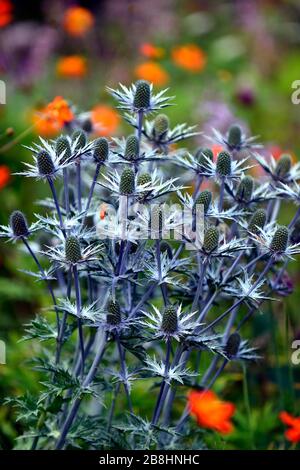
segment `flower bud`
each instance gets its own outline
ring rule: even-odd
[[[135,92],[133,104],[136,109],[141,110],[149,108],[150,104],[151,91],[150,86],[148,82],[143,80],[139,80],[141,81],[136,82],[136,90]]]
[[[153,133],[155,136],[162,137],[166,134],[169,128],[169,119],[167,115],[163,114],[160,114],[155,118],[153,128]]]
[[[82,259],[80,243],[78,238],[74,236],[70,236],[66,239],[65,244],[65,256],[66,260],[72,263],[76,263]]]
[[[103,162],[107,160],[109,152],[109,147],[107,139],[103,137],[97,139],[94,146],[93,154],[93,158],[98,162]]]
[[[228,137],[227,142],[228,140],[228,145],[232,148],[239,148],[241,144],[242,138],[242,131],[240,126],[238,125],[231,125],[228,132]]]
[[[77,151],[85,147],[87,140],[86,134],[83,130],[79,129],[78,129],[74,131],[72,135],[72,142],[74,143],[76,142],[75,150],[77,150]]]
[[[205,252],[210,253],[217,249],[219,242],[219,232],[217,228],[215,227],[209,227],[206,231],[204,235],[204,237],[203,248]]]
[[[277,228],[271,242],[270,247],[271,251],[279,253],[281,253],[285,251],[287,247],[289,238],[289,232],[287,227],[283,226]]]
[[[251,176],[246,176],[241,180],[236,193],[238,199],[243,201],[248,202],[251,200],[253,189],[254,184],[253,179]]]
[[[121,194],[128,195],[134,193],[135,187],[135,176],[134,171],[130,168],[125,168],[121,174],[120,185],[119,189]]]
[[[276,166],[276,170],[275,171],[277,176],[281,178],[285,177],[289,172],[291,168],[292,164],[292,160],[290,155],[288,154],[283,154],[279,159]]]
[[[134,160],[138,157],[139,153],[139,142],[138,138],[134,135],[132,135],[127,138],[126,143],[124,157],[127,160]]]
[[[63,136],[60,136],[56,141],[56,145],[55,149],[56,151],[56,155],[59,156],[63,154],[63,158],[62,159],[64,162],[69,160],[72,154],[71,152],[71,148],[68,140],[67,137]]]
[[[210,191],[206,190],[202,191],[204,192],[201,192],[196,201],[196,205],[201,205],[201,203],[204,207],[204,214],[206,214],[210,206],[212,199],[212,194]]]
[[[228,339],[225,348],[225,352],[227,356],[232,357],[230,356],[234,356],[238,353],[241,341],[241,338],[239,333],[237,332],[235,332],[231,334]]]
[[[225,151],[223,151],[219,153],[217,160],[216,169],[218,174],[223,177],[228,176],[231,174],[231,157],[229,153]]]
[[[107,307],[107,311],[106,320],[108,324],[114,326],[118,325],[121,321],[121,313],[120,304],[116,301],[111,298],[108,300]]]
[[[43,150],[38,153],[37,158],[37,165],[40,175],[50,175],[54,173],[55,169],[54,164],[51,157],[47,151]]]
[[[170,305],[170,306],[165,307],[162,318],[162,321],[161,328],[163,332],[172,334],[176,332],[178,325],[177,310],[175,306]]]
[[[266,211],[263,209],[259,209],[254,212],[254,213],[251,218],[248,226],[248,230],[252,233],[258,235],[260,232],[259,228],[263,228],[266,222]]]
[[[159,233],[159,238],[160,238],[162,233],[163,227],[163,213],[161,207],[157,205],[153,205],[151,209],[151,228],[155,233]]]
[[[27,222],[25,217],[23,213],[22,212],[17,210],[12,213],[10,217],[10,225],[13,232],[14,236],[19,237],[25,237],[29,234]]]

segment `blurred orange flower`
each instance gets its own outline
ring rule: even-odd
[[[180,67],[190,71],[191,72],[198,72],[202,71],[206,64],[207,59],[205,52],[201,48],[194,44],[188,44],[181,46],[175,47],[172,52],[172,58],[175,64]]]
[[[63,97],[57,96],[46,106],[35,111],[33,115],[33,122],[35,129],[37,133],[43,136],[52,136],[58,133],[62,129],[64,125],[70,122],[74,119],[74,115],[68,103]]]
[[[165,53],[164,49],[160,47],[158,47],[150,43],[142,43],[140,47],[140,51],[142,55],[150,59],[159,59],[163,57]]]
[[[135,67],[135,75],[140,79],[146,80],[153,83],[154,85],[161,86],[165,85],[169,80],[169,76],[167,72],[158,64],[154,62],[150,61],[149,62],[145,62]]]
[[[198,425],[202,427],[212,429],[223,434],[230,434],[233,430],[233,425],[230,420],[235,411],[235,407],[233,403],[220,400],[213,391],[209,390],[203,391],[196,391],[194,390],[189,393],[188,400],[189,410],[192,415],[196,417]]]
[[[223,145],[217,144],[213,144],[211,147],[211,151],[212,149],[214,159],[216,159],[216,158],[220,152],[224,150],[225,149],[221,146]]]
[[[296,443],[300,442],[300,417],[295,417],[285,411],[282,411],[279,415],[280,420],[286,425],[290,427],[290,428],[285,431],[285,438],[291,442]]]
[[[78,6],[74,6],[69,8],[65,11],[63,20],[64,28],[70,35],[75,36],[81,37],[85,35],[92,27],[94,23],[94,17],[92,13],[87,9],[83,7]]]
[[[9,168],[5,165],[0,165],[0,189],[3,189],[8,183],[10,179],[10,175],[11,175]]]
[[[12,18],[13,20],[12,14],[13,6],[11,1],[9,0],[0,0],[0,28],[5,26],[12,22]]]
[[[115,109],[107,105],[96,105],[91,111],[91,119],[96,134],[103,136],[107,136],[111,135],[115,133],[120,123],[120,117]]]
[[[85,58],[79,55],[72,55],[70,56],[63,57],[58,60],[56,67],[57,74],[64,78],[81,78],[85,76],[87,72],[87,67]]]

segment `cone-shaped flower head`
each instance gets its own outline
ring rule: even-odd
[[[241,341],[241,338],[238,332],[233,332],[229,337],[226,344],[225,349],[226,354],[230,357],[230,356],[234,356],[238,353]]]
[[[66,260],[74,264],[80,261],[82,258],[80,243],[78,238],[74,236],[70,236],[66,239],[65,244],[65,254]]]
[[[210,253],[217,249],[219,242],[219,232],[217,228],[218,227],[209,227],[205,232],[204,237],[203,248],[205,252]]]
[[[178,325],[178,323],[177,310],[175,306],[170,305],[170,306],[165,307],[162,318],[162,322],[161,327],[162,331],[166,333],[172,334],[176,332]]]
[[[219,153],[216,166],[217,172],[221,177],[229,176],[231,173],[231,157],[229,153],[225,151],[223,151]]]
[[[121,176],[120,181],[120,185],[119,189],[121,194],[128,195],[134,193],[135,187],[135,176],[134,171],[130,168],[125,168],[122,173]]]
[[[127,138],[126,142],[124,158],[127,160],[134,160],[138,157],[139,153],[139,142],[138,138],[134,135],[132,135]]]
[[[202,191],[196,200],[196,204],[199,205],[203,205],[204,207],[204,214],[206,214],[210,206],[212,199],[212,194],[210,191],[206,190]]]
[[[237,148],[241,145],[242,139],[242,131],[240,126],[238,125],[233,125],[229,128],[228,135],[228,143],[231,148]]]
[[[55,147],[56,151],[56,155],[59,156],[62,154],[63,154],[63,161],[66,161],[70,159],[71,155],[71,148],[68,140],[67,137],[63,136],[60,136],[56,141],[56,145]]]
[[[18,237],[22,237],[22,236],[26,237],[29,233],[26,219],[24,215],[21,211],[15,211],[11,214],[10,219],[10,225],[13,232],[14,236]]]
[[[91,119],[88,118],[84,120],[81,124],[82,130],[87,133],[89,134],[90,133],[93,131],[93,124],[91,120]]]
[[[55,169],[54,164],[51,157],[47,151],[43,150],[38,153],[37,158],[37,164],[38,170],[41,175],[50,175],[54,173]]]
[[[281,253],[285,251],[287,247],[289,238],[289,232],[287,227],[283,226],[277,228],[273,237],[270,245],[270,249],[274,252]]]
[[[211,161],[213,161],[213,153],[211,149],[207,148],[199,147],[201,148],[198,148],[195,154],[195,158],[200,166],[201,169],[204,170],[206,165],[207,165],[207,158]]]
[[[241,181],[238,187],[237,192],[237,198],[244,201],[248,202],[251,200],[253,189],[254,184],[253,179],[251,176],[245,176]]]
[[[263,209],[259,209],[254,212],[254,213],[251,218],[248,226],[248,230],[252,233],[256,234],[257,236],[260,232],[260,227],[261,229],[265,226],[267,216],[266,215],[266,211]]]
[[[153,132],[155,136],[162,137],[166,134],[169,128],[169,119],[167,115],[163,114],[158,114],[154,121],[153,128]]]
[[[87,142],[87,139],[86,134],[82,129],[78,129],[74,131],[72,135],[72,142],[77,142],[76,145],[76,150],[78,151],[83,148],[84,148]]]
[[[94,159],[98,162],[103,162],[107,160],[109,152],[109,147],[107,139],[103,137],[97,139],[94,146],[93,155]]]
[[[288,154],[283,154],[279,159],[276,166],[276,174],[277,176],[282,178],[286,176],[289,172],[291,168],[292,164],[292,160],[290,155]]]
[[[141,110],[149,108],[150,104],[151,92],[150,86],[148,82],[144,80],[139,80],[141,81],[136,82],[136,89],[134,97],[134,101],[133,103],[135,108],[139,110]]]
[[[138,185],[143,185],[147,183],[151,183],[152,180],[151,177],[149,173],[144,173],[140,175],[139,174],[137,181]],[[145,190],[138,197],[140,201],[149,193],[149,191]]]
[[[151,209],[151,228],[154,232],[159,234],[159,238],[161,238],[163,227],[163,213],[162,209],[158,205],[154,205]]]
[[[114,326],[114,325],[118,325],[121,321],[121,312],[120,305],[117,301],[112,299],[113,298],[109,298],[107,305],[107,311],[106,320],[108,324]]]

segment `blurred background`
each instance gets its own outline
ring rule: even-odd
[[[60,122],[45,118],[44,110],[55,97],[62,97],[77,108],[78,112],[90,111],[96,135],[121,135],[127,130],[105,89],[107,85],[115,88],[120,81],[126,85],[139,78],[151,81],[157,90],[170,87],[172,95],[176,95],[176,105],[167,111],[172,124],[186,122],[211,135],[212,126],[225,133],[232,123],[237,122],[251,135],[260,135],[259,139],[276,158],[287,151],[298,161],[300,154],[300,108],[291,101],[292,83],[300,78],[300,3],[296,0],[239,0],[233,1],[199,0],[123,0],[74,1],[0,0],[0,78],[6,83],[6,105],[0,105],[0,224],[6,224],[10,211],[20,208],[27,214],[30,223],[37,208],[36,201],[46,193],[45,186],[13,175],[21,169],[21,162],[30,160],[30,152],[24,148],[40,135],[50,139],[63,131]],[[300,338],[299,305],[299,267],[294,261],[290,270],[289,285],[293,295],[279,302],[263,315],[258,315],[249,327],[265,359],[251,366],[248,372],[248,401],[242,393],[243,375],[239,369],[231,369],[218,381],[217,389],[237,404],[236,432],[226,441],[226,448],[272,448],[284,445],[283,429],[278,419],[278,412],[284,409],[299,414],[300,373],[290,360],[292,340]],[[7,365],[0,365],[0,398],[39,389],[38,377],[26,363],[40,346],[19,341],[23,332],[23,326],[39,309],[50,303],[43,286],[35,283],[17,269],[33,267],[27,257],[10,245],[0,243],[0,338],[7,342]],[[22,425],[15,421],[14,411],[6,406],[0,406],[0,447],[10,448]],[[199,138],[188,143],[191,151],[202,142]],[[221,441],[213,444],[222,448],[225,444]]]

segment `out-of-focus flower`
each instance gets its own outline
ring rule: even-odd
[[[83,7],[78,6],[74,6],[69,8],[65,11],[63,21],[64,29],[72,36],[76,36],[81,37],[85,35],[92,27],[94,23],[94,17],[91,12],[87,9]]]
[[[11,175],[9,168],[5,165],[0,165],[0,189],[3,189],[8,183],[10,179],[10,175]]]
[[[165,53],[164,49],[160,47],[158,47],[150,43],[142,43],[140,47],[140,51],[142,55],[150,59],[159,59],[163,57]]]
[[[46,106],[35,111],[33,115],[33,123],[35,127],[36,132],[40,135],[49,137],[55,135],[62,129],[64,125],[70,122],[74,119],[74,115],[68,103],[63,97],[57,96]]]
[[[120,116],[115,109],[110,106],[102,104],[103,105],[98,105],[93,108],[91,112],[91,119],[93,126],[94,132],[98,135],[105,136],[109,136],[115,133],[120,123]]]
[[[243,105],[249,107],[256,103],[255,102],[256,99],[254,91],[249,87],[242,87],[237,91],[236,96],[237,100]]]
[[[202,49],[195,44],[186,44],[188,45],[179,46],[175,47],[172,52],[172,58],[175,64],[180,67],[194,73],[201,72],[204,68],[206,64],[207,60],[206,55]]]
[[[218,144],[213,144],[211,147],[211,151],[212,149],[214,159],[216,159],[219,153],[223,151],[224,149],[224,147],[222,145]]]
[[[56,67],[57,73],[60,77],[67,78],[81,78],[85,76],[87,72],[87,66],[85,58],[79,55],[72,55],[70,56],[63,57],[58,60]]]
[[[155,62],[149,61],[150,62],[145,62],[135,67],[135,74],[137,78],[149,81],[150,82],[157,86],[164,86],[169,80],[169,76],[165,69],[161,66]]]
[[[286,425],[290,427],[285,432],[285,438],[291,442],[296,443],[300,442],[300,417],[295,417],[285,411],[282,411],[279,415],[280,420]]]
[[[17,22],[1,32],[0,51],[0,66],[17,87],[27,88],[36,82],[45,71],[46,65],[51,54],[57,42],[58,34],[56,30],[50,26],[42,25],[32,22]]]
[[[192,390],[189,394],[188,398],[189,410],[192,415],[195,416],[198,425],[202,427],[211,429],[223,434],[230,434],[233,430],[233,425],[230,420],[235,411],[235,405],[230,402],[221,401],[212,390],[200,391],[196,391]]]
[[[12,14],[13,6],[11,1],[9,0],[0,0],[0,28],[4,27],[10,23],[12,23],[11,22],[13,18]]]
[[[61,125],[63,125],[70,122],[74,119],[74,115],[68,103],[64,98],[60,96],[57,96],[47,105],[46,110],[47,115],[51,118],[58,121]]]

